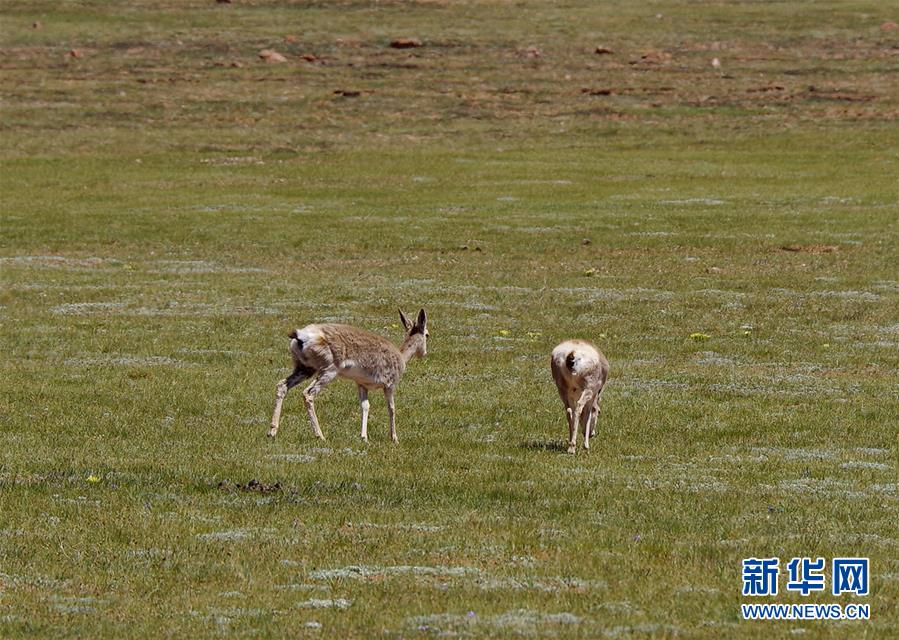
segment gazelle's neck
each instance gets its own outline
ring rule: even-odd
[[[411,339],[406,339],[400,347],[400,352],[402,356],[404,364],[408,364],[409,361],[415,356],[417,349],[415,342],[415,340],[410,338]]]

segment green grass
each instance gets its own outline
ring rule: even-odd
[[[893,16],[881,2],[249,2],[5,2],[0,10],[2,145],[0,432],[0,637],[432,637],[436,636],[685,637],[891,637],[899,633],[897,258],[896,32],[878,28]],[[290,371],[285,332],[311,322],[340,319],[400,340],[396,307],[413,312],[423,305],[429,313],[429,356],[411,363],[397,394],[399,447],[389,443],[383,397],[373,394],[368,446],[358,441],[356,392],[347,381],[329,386],[316,405],[328,443],[314,442],[297,392],[288,395],[278,439],[265,439],[276,382]],[[740,620],[742,558],[812,556],[871,557],[871,621],[760,623]],[[549,370],[549,351],[563,338],[594,339],[612,363],[612,376],[591,453],[564,454],[565,421]],[[851,597],[782,595],[765,602],[854,602]],[[255,57],[261,48],[279,49],[290,61],[269,66]],[[419,49],[391,50],[391,38],[420,37]]]

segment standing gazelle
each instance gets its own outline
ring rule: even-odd
[[[568,340],[554,347],[551,357],[551,365],[552,375],[565,408],[569,430],[568,454],[576,453],[578,425],[584,427],[584,448],[589,450],[589,438],[595,436],[596,422],[600,409],[601,396],[609,374],[609,364],[607,359],[592,343],[582,340]]]
[[[426,312],[422,308],[413,324],[400,310],[400,317],[405,329],[405,339],[399,348],[379,335],[347,325],[337,324],[311,324],[290,333],[289,349],[294,362],[294,371],[277,385],[275,405],[269,436],[274,437],[278,431],[283,400],[289,390],[306,379],[315,376],[315,381],[303,393],[306,409],[315,436],[324,439],[314,408],[314,399],[323,388],[338,376],[350,379],[357,384],[361,413],[361,439],[367,442],[368,390],[383,389],[388,410],[391,440],[396,443],[394,392],[408,362],[414,356],[425,357],[428,333]]]

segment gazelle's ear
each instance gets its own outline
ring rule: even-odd
[[[406,331],[410,331],[412,327],[412,323],[410,322],[402,311],[403,310],[399,310],[400,319]]]
[[[425,310],[422,308],[419,312],[417,318],[417,323],[416,321],[417,326],[421,328],[423,332],[426,327],[427,319]]]

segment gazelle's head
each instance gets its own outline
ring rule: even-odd
[[[404,350],[420,357],[426,356],[427,352],[427,339],[429,335],[427,327],[427,318],[425,310],[421,308],[414,323],[410,321],[401,310],[399,312],[401,321],[405,330],[405,339],[403,343]]]

